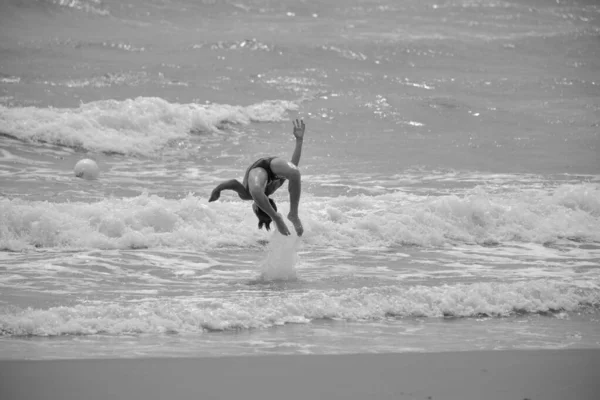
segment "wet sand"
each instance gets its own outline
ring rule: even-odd
[[[87,400],[126,399],[283,399],[287,400],[330,399],[380,399],[533,400],[578,400],[597,399],[600,392],[600,350],[587,349],[567,350],[529,350],[340,355],[287,355],[205,358],[34,360],[0,360],[0,398],[4,400],[69,399]]]

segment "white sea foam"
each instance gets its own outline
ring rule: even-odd
[[[301,213],[306,232],[302,241],[309,246],[332,246],[342,248],[384,248],[404,245],[441,246],[460,243],[490,245],[513,243],[549,244],[566,240],[582,243],[600,242],[600,188],[598,184],[587,183],[575,185],[562,185],[550,191],[543,189],[501,192],[480,187],[467,191],[464,195],[418,196],[398,192],[372,196],[363,195],[331,198],[304,196]],[[208,250],[225,246],[253,246],[256,235],[254,218],[247,204],[237,201],[208,203],[191,195],[179,200],[166,199],[158,196],[141,195],[133,198],[110,198],[94,203],[56,203],[15,199],[0,199],[0,247],[13,250],[31,247],[70,248],[101,248],[191,247]]]
[[[289,292],[286,296],[254,296],[250,293],[241,293],[234,297],[212,302],[191,297],[158,299],[150,298],[138,301],[124,302],[87,302],[73,306],[52,307],[47,309],[20,309],[16,307],[0,309],[0,333],[7,335],[24,335],[47,336],[70,334],[84,335],[105,333],[118,335],[136,333],[198,333],[204,331],[264,328],[291,323],[306,323],[321,319],[337,319],[349,321],[373,321],[392,318],[425,317],[431,318],[450,317],[510,316],[516,313],[548,313],[564,311],[574,311],[587,307],[596,307],[600,302],[598,287],[586,289],[545,280],[509,283],[481,283],[449,285],[434,287],[429,286],[360,288],[313,290],[300,293]]]
[[[254,38],[250,39],[246,39],[239,41],[221,41],[210,43],[202,43],[193,45],[191,49],[199,49],[208,48],[212,50],[235,50],[258,51],[256,50],[265,51],[274,51],[273,46],[261,42]]]
[[[62,7],[73,9],[90,13],[98,15],[106,16],[110,15],[109,11],[102,6],[102,0],[45,0],[48,2],[57,6]]]
[[[94,151],[147,155],[152,155],[174,140],[181,139],[194,132],[204,132],[215,133],[229,124],[247,124],[251,122],[268,122],[284,120],[288,110],[294,110],[298,107],[294,102],[279,100],[262,102],[244,107],[225,104],[210,104],[206,105],[170,103],[160,98],[140,97],[122,101],[111,100],[86,103],[76,108],[0,107],[0,132],[4,132],[23,140],[39,141]]]
[[[163,73],[154,74],[150,74],[144,71],[131,71],[123,73],[106,73],[101,75],[80,79],[70,79],[63,81],[40,81],[41,83],[52,86],[62,86],[70,88],[79,88],[90,87],[97,88],[123,86],[139,86],[151,83],[152,84],[159,85],[164,87],[169,86],[188,86],[187,82],[172,80],[165,77]]]

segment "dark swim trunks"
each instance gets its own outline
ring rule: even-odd
[[[245,174],[243,182],[245,183],[245,187],[247,191],[249,191],[248,182],[248,176],[250,171],[255,168],[263,168],[267,172],[268,176],[267,186],[276,180],[285,180],[285,178],[281,178],[276,175],[271,169],[270,165],[271,161],[278,157],[265,157],[259,159],[249,166]]]

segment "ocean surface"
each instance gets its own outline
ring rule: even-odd
[[[595,0],[202,0],[3,0],[0,5],[0,358],[25,359],[116,357],[419,352],[489,349],[600,348],[600,4]],[[300,214],[306,232],[300,239],[258,229],[250,204],[225,191],[218,202],[208,203],[209,192],[222,180],[242,177],[247,166],[262,155],[291,156],[294,146],[291,120],[302,117],[307,125],[300,168],[303,180]],[[95,181],[76,178],[75,163],[84,158],[96,160],[101,174]],[[274,195],[284,216],[289,208],[287,184]]]

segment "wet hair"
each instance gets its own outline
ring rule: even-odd
[[[272,221],[271,217],[266,213],[255,203],[253,203],[252,208],[259,221],[258,224],[258,229],[261,229],[264,225],[266,230],[269,231],[270,229],[270,225]],[[275,211],[277,211],[277,207],[274,200],[270,198],[268,198],[270,204]]]

